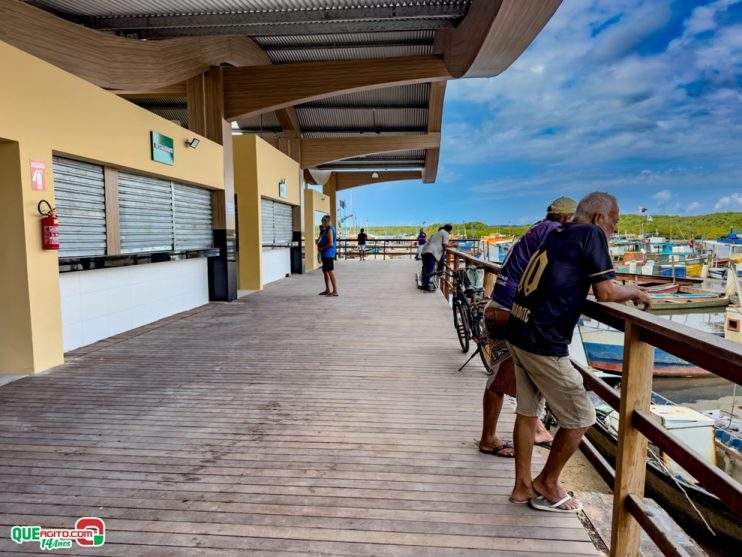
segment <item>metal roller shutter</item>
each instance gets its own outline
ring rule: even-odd
[[[60,242],[59,257],[65,257],[106,255],[106,226],[104,169],[100,166],[54,156],[53,163],[55,202],[59,220]]]
[[[261,216],[262,246],[287,245],[292,242],[293,222],[293,207],[290,205],[273,201],[268,199],[261,199]]]
[[[211,194],[209,190],[174,183],[173,187],[174,211],[174,242],[176,250],[185,249],[196,249],[213,247]]]
[[[261,221],[262,241],[262,245],[268,246],[275,244],[274,227],[273,223],[274,219],[274,201],[267,199],[261,199]]]
[[[121,253],[168,251],[173,250],[173,195],[171,182],[150,177],[120,172],[118,185],[121,234]]]
[[[274,208],[274,233],[275,243],[280,244],[288,244],[292,241],[293,223],[293,207],[290,205],[282,203],[275,203]]]

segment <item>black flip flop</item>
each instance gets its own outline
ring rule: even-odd
[[[514,454],[510,455],[500,454],[503,450],[510,449],[514,449],[513,443],[506,442],[501,445],[490,450],[485,450],[478,448],[481,453],[494,456],[498,456],[504,458],[514,458]]]

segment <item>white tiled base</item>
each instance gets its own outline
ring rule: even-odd
[[[208,303],[207,259],[203,258],[106,269],[65,273],[60,275],[64,352],[69,351],[172,315]]]

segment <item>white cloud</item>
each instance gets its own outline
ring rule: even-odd
[[[673,196],[672,190],[666,189],[658,192],[652,195],[652,200],[653,199],[662,203],[668,202]]]
[[[733,210],[737,209],[742,208],[742,194],[738,193],[733,193],[732,195],[726,196],[721,197],[714,206],[715,210],[727,209],[731,209]]]
[[[682,34],[657,53],[637,53],[637,45],[665,30],[670,15],[666,3],[652,0],[614,0],[599,2],[564,2],[531,47],[503,75],[488,79],[463,79],[448,83],[447,100],[484,105],[465,112],[471,116],[445,122],[444,142],[448,155],[459,164],[513,161],[555,166],[576,165],[594,168],[631,159],[639,161],[649,159],[660,165],[679,160],[703,159],[722,163],[738,160],[739,140],[742,135],[742,90],[739,86],[739,61],[742,57],[742,28],[731,24],[717,29],[716,19],[731,3],[725,0],[696,8],[685,21]]]
[[[698,202],[696,201],[692,201],[686,208],[686,212],[690,212],[698,210],[701,206],[702,205]]]

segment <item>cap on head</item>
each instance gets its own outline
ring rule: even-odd
[[[575,213],[577,205],[576,201],[568,197],[559,197],[551,203],[547,209],[547,213],[559,215],[571,215]]]

